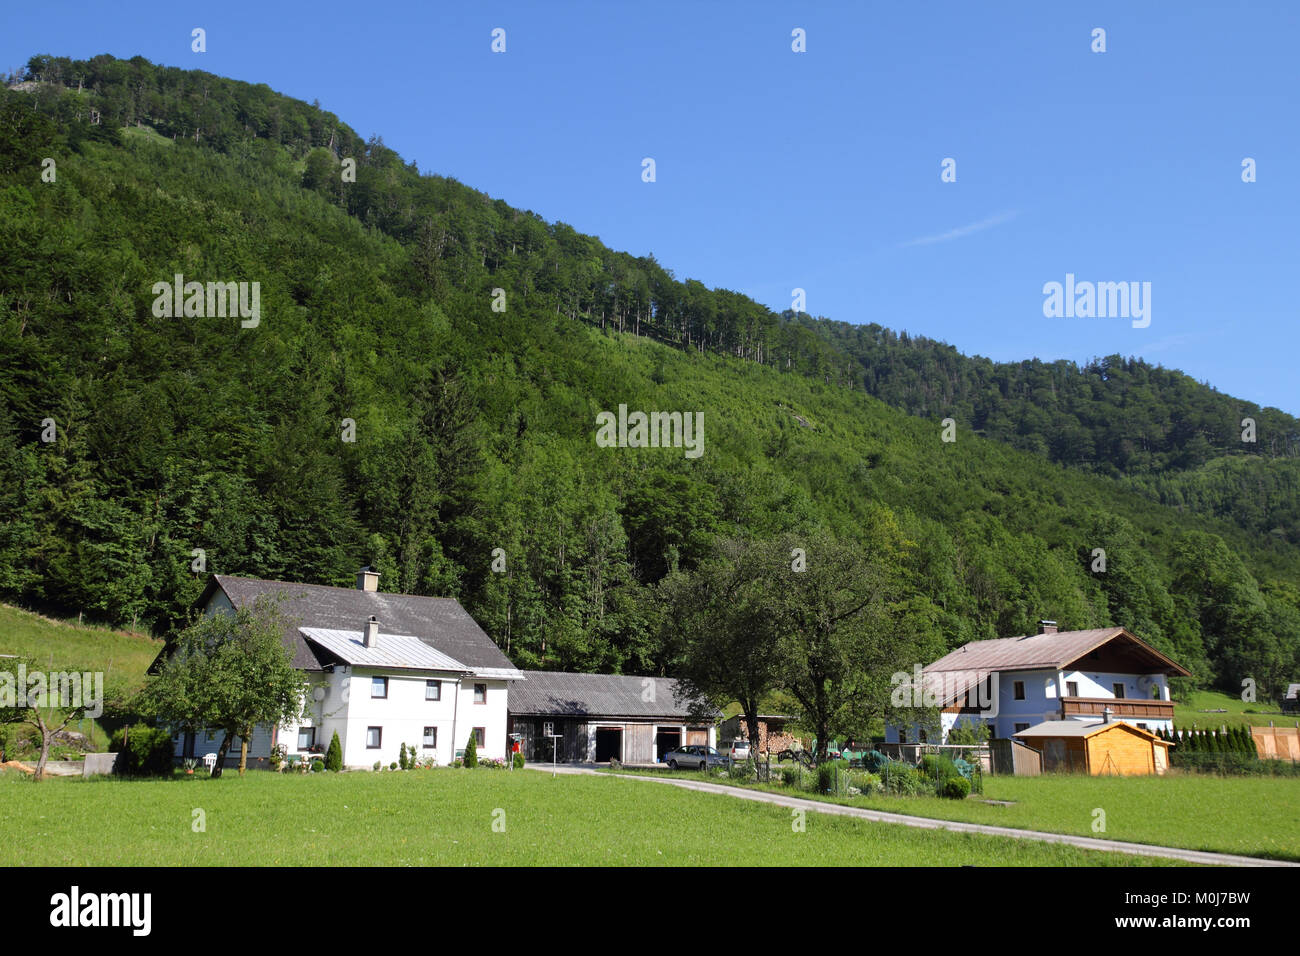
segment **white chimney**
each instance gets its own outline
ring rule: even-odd
[[[379,624],[376,617],[372,614],[365,625],[363,641],[363,645],[368,648],[372,648],[376,646],[379,630]]]
[[[356,577],[356,589],[368,592],[377,592],[380,574],[371,567],[367,566],[361,568]]]

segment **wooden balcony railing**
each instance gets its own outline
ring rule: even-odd
[[[1121,699],[1080,697],[1063,697],[1061,709],[1063,719],[1075,716],[1092,716],[1101,717],[1104,708],[1109,707],[1112,719],[1145,719],[1172,720],[1174,716],[1174,704],[1170,701],[1129,698]]]

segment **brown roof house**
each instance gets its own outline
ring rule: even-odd
[[[1167,678],[1190,675],[1187,670],[1122,627],[1061,632],[1053,621],[1040,621],[1037,634],[970,642],[923,668],[918,665],[912,674],[894,674],[893,704],[896,710],[925,707],[939,709],[939,727],[923,727],[920,721],[887,724],[887,743],[944,743],[955,726],[966,723],[987,725],[991,738],[1012,738],[1021,732],[1048,721],[1067,721],[1089,726],[1107,719],[1126,722],[1145,732],[1172,728],[1173,708]]]

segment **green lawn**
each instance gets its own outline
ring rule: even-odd
[[[1037,777],[985,776],[983,796],[973,794],[964,801],[879,794],[840,798],[835,802],[904,814],[1210,851],[1284,859],[1300,860],[1300,777],[1219,777],[1172,773],[1161,777],[1097,777],[1052,773]],[[1105,833],[1093,832],[1094,810],[1105,810]],[[830,801],[776,784],[760,788]],[[700,780],[699,773],[679,770],[676,776]],[[1011,806],[991,805],[986,800],[1015,801]],[[641,772],[672,776],[671,770]],[[726,778],[710,778],[713,782],[730,783]]]
[[[609,776],[548,775],[538,771],[438,770],[409,772],[285,775],[257,772],[218,779],[179,776],[171,780],[55,779],[38,784],[0,772],[0,817],[23,821],[21,837],[0,842],[0,866],[59,865],[635,865],[912,866],[1157,865],[1168,862],[1008,839],[928,831],[808,813],[805,833],[794,832],[790,810]],[[206,832],[192,832],[196,809],[205,813]],[[494,820],[504,820],[505,832],[493,832]]]
[[[1240,697],[1202,689],[1191,694],[1186,702],[1175,701],[1175,725],[1180,728],[1196,727],[1202,729],[1216,730],[1223,726],[1247,725],[1252,726],[1267,726],[1272,722],[1279,726],[1293,727],[1300,723],[1300,715],[1281,715],[1279,704],[1271,701],[1243,702]],[[1223,710],[1227,713],[1205,712]]]

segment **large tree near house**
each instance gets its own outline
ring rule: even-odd
[[[780,544],[788,560],[771,582],[773,626],[778,632],[780,685],[799,702],[803,720],[816,734],[816,761],[826,760],[831,735],[848,727],[863,727],[890,712],[891,676],[929,658],[943,642],[932,624],[933,615],[924,602],[902,601],[898,569],[903,566],[904,542],[890,518],[865,523],[861,540],[840,539],[829,533],[817,533],[800,542],[791,537]],[[804,559],[797,565],[788,559],[791,548],[800,548]]]
[[[248,743],[257,725],[299,721],[308,715],[307,681],[292,665],[291,654],[282,641],[286,625],[281,611],[273,601],[263,596],[251,606],[204,618],[181,633],[160,671],[142,693],[142,706],[151,716],[187,727],[205,727],[224,731],[213,776],[220,776],[232,737],[240,739],[239,773],[243,775],[247,766]]]
[[[659,585],[668,613],[663,617],[667,639],[677,642],[679,688],[702,714],[706,704],[740,703],[753,755],[759,752],[758,714],[762,700],[777,686],[780,660],[771,582],[787,565],[777,544],[730,538],[717,538],[710,556],[690,575],[676,570]]]

